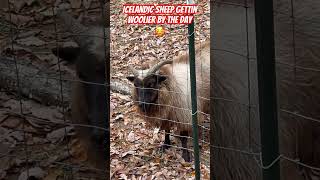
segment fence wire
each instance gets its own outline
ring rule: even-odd
[[[17,98],[19,102],[19,108],[18,112],[10,111],[6,113],[18,115],[23,121],[21,129],[15,130],[23,132],[23,146],[25,169],[28,176],[30,175],[29,169],[34,166],[34,162],[40,164],[42,160],[38,160],[30,157],[31,145],[27,143],[28,139],[27,134],[30,132],[26,130],[25,124],[32,122],[37,123],[56,124],[62,125],[64,129],[64,139],[68,139],[67,129],[66,126],[75,126],[101,129],[105,131],[109,129],[91,125],[79,124],[68,122],[66,115],[66,107],[61,103],[63,117],[61,122],[56,122],[50,121],[32,116],[24,111],[24,101],[29,99],[22,95],[21,79],[26,78],[37,80],[38,79],[57,80],[59,85],[59,92],[56,93],[61,102],[65,101],[63,93],[63,82],[79,82],[84,84],[88,84],[106,86],[110,86],[106,83],[98,83],[63,77],[61,67],[61,62],[59,58],[56,63],[58,66],[59,76],[39,76],[29,75],[19,71],[19,66],[24,65],[19,60],[19,54],[15,53],[15,48],[16,40],[23,31],[35,30],[31,27],[21,27],[10,24],[3,24],[2,21],[0,26],[9,29],[9,33],[4,38],[9,39],[12,52],[11,57],[14,64],[14,69],[16,77],[17,94]],[[229,53],[239,56],[239,60],[243,59],[247,62],[248,84],[248,103],[244,103],[234,99],[230,99],[226,97],[221,97],[215,96],[209,97],[215,101],[222,101],[226,103],[232,103],[236,106],[245,106],[249,115],[248,122],[248,135],[249,143],[247,149],[239,149],[232,147],[227,147],[215,145],[205,140],[201,140],[201,142],[217,149],[239,153],[247,156],[251,156],[257,162],[257,166],[264,169],[270,168],[278,161],[284,160],[312,170],[319,171],[319,167],[305,163],[300,161],[296,150],[296,159],[281,153],[271,164],[262,164],[260,152],[253,152],[250,139],[252,138],[251,129],[251,109],[257,109],[258,105],[251,103],[250,64],[251,61],[256,61],[256,58],[251,56],[249,45],[248,14],[248,9],[253,7],[247,4],[247,0],[238,4],[233,2],[213,1],[214,6],[219,5],[225,5],[243,7],[245,11],[246,35],[246,53],[237,52],[232,50],[225,49],[213,48],[213,51]],[[277,66],[284,67],[293,68],[294,74],[294,86],[293,90],[295,95],[297,95],[297,70],[319,72],[320,70],[316,68],[297,65],[297,59],[301,58],[296,51],[296,38],[297,34],[305,34],[300,28],[296,29],[296,23],[294,1],[290,1],[291,10],[287,13],[279,11],[275,8],[274,15],[283,15],[289,17],[291,20],[292,36],[293,64],[281,61],[281,59],[276,59]],[[54,32],[54,39],[55,47],[59,49],[59,44],[64,41],[66,37],[75,35],[79,36],[105,38],[99,36],[84,34],[74,34],[70,33],[58,32],[58,23],[54,20],[53,26]],[[81,179],[80,175],[74,175],[79,168],[88,169],[89,167],[76,163],[56,161],[52,161],[53,164],[68,168],[63,170],[70,174],[72,179]],[[291,110],[284,108],[279,108],[279,111],[307,121],[319,123],[320,119],[303,114],[295,109]],[[189,111],[191,113],[190,109],[183,108],[174,106],[170,106],[158,103],[153,103],[153,105],[162,106],[167,106],[173,109]],[[14,11],[12,8],[12,2],[8,1],[9,22],[11,22],[12,15]],[[14,158],[18,156],[10,154],[11,150],[0,154],[0,158],[9,157]],[[309,19],[304,19],[305,23],[315,24],[319,22]],[[186,137],[191,140],[193,137],[183,136],[169,132],[170,135],[176,137]],[[69,141],[66,144],[66,152],[70,157],[70,146]],[[182,147],[173,145],[169,145],[176,149],[185,149]],[[186,42],[188,36],[185,32],[180,35],[184,37]],[[211,129],[200,124],[201,129],[209,130]],[[202,115],[209,116],[206,112],[197,111]],[[148,37],[145,37],[143,42],[146,47]],[[9,67],[5,67],[1,66],[0,69],[4,69],[13,70]],[[92,169],[100,172],[105,173],[105,170]],[[51,3],[53,12],[55,8],[54,2]],[[154,117],[143,116],[139,118],[158,118]],[[183,93],[173,91],[172,93],[183,95]],[[43,32],[52,33],[50,30],[42,30]],[[169,121],[171,119],[159,118],[164,121]],[[158,156],[150,155],[150,158],[158,158]],[[196,82],[202,85],[209,82]],[[187,27],[178,27],[172,29],[182,29]],[[138,64],[144,61],[140,55],[140,60]],[[55,155],[47,153],[49,158]],[[1,62],[4,58],[4,55],[1,55]],[[207,100],[209,100],[205,97],[198,97]],[[205,156],[207,152],[203,152],[203,156]],[[175,160],[167,160],[169,161],[178,162]],[[193,150],[188,148],[191,153]],[[195,42],[201,42],[199,39]],[[115,97],[121,97],[116,94]],[[296,138],[296,147],[298,143]],[[214,18],[211,22],[215,22]],[[187,85],[189,89],[191,85]],[[161,57],[156,58],[161,60]],[[149,32],[142,32],[147,34]],[[165,58],[171,58],[171,56]],[[197,28],[197,23],[195,27]],[[208,159],[203,159],[207,161]]]
[[[96,168],[94,165],[82,160],[78,161],[74,150],[81,147],[74,147],[73,140],[77,140],[77,134],[70,133],[70,129],[80,127],[90,129],[99,129],[105,132],[109,132],[108,128],[95,125],[88,122],[83,124],[71,121],[67,110],[69,107],[64,103],[71,104],[71,99],[66,89],[71,91],[70,84],[75,83],[80,83],[106,87],[111,85],[107,83],[98,83],[80,80],[71,76],[66,76],[65,66],[60,59],[58,50],[65,39],[76,34],[61,32],[57,32],[61,25],[56,19],[55,12],[57,8],[56,1],[46,2],[39,2],[46,5],[42,10],[45,10],[52,21],[49,25],[45,25],[40,22],[38,27],[31,26],[27,27],[21,26],[19,20],[13,20],[12,17],[23,17],[29,15],[16,9],[18,1],[13,1],[7,0],[8,6],[1,9],[0,29],[1,43],[0,52],[1,64],[1,72],[7,72],[9,76],[2,75],[1,79],[2,91],[11,97],[11,94],[17,94],[18,105],[18,110],[15,106],[7,107],[2,105],[8,100],[2,98],[1,107],[1,132],[4,131],[10,132],[3,138],[1,136],[1,146],[8,145],[6,153],[1,151],[0,159],[4,159],[5,163],[1,170],[0,179],[20,179],[24,177],[35,177],[43,179],[46,175],[51,177],[56,173],[56,177],[60,179],[105,179],[108,175],[107,169]],[[41,49],[41,47],[31,47],[34,45],[23,45],[19,44],[19,40],[34,35],[33,31],[40,31],[46,34],[40,38],[46,38],[50,39],[49,45],[44,48],[46,51],[31,51],[26,53],[41,54],[46,55],[50,54],[50,47],[54,47],[57,51],[57,62],[50,62],[48,70],[40,61],[40,67],[35,65],[34,58],[26,57],[21,54],[21,48]],[[45,106],[46,102],[33,97],[35,92],[27,92],[30,90],[37,90],[37,87],[29,87],[26,82],[33,83],[39,82],[39,92],[45,88],[52,88],[52,81],[56,82],[58,91],[47,95],[51,96],[58,101],[57,106]],[[6,164],[9,158],[17,161],[21,161],[23,166],[17,164],[18,172],[10,167],[10,163]],[[14,119],[22,124],[22,127],[10,129],[7,122]],[[59,112],[61,117],[44,116],[48,112],[50,113],[50,109]],[[99,9],[106,4],[99,4],[104,1],[94,1],[91,5],[100,5]],[[58,136],[57,142],[52,142],[50,139],[51,135]],[[104,33],[103,36],[95,36],[103,39],[107,39],[108,34]],[[11,137],[15,133],[23,133],[23,139],[19,139],[19,134]],[[10,71],[14,71],[16,78],[10,77]],[[40,102],[44,105],[27,107],[31,104],[35,105]],[[57,66],[56,72],[51,69],[53,65]],[[81,34],[81,36],[93,37],[89,34]],[[87,11],[91,11],[81,6],[82,10]],[[36,142],[36,138],[40,139],[42,143]],[[26,67],[33,71],[25,71]],[[106,13],[102,13],[102,16],[106,17]],[[72,12],[69,8],[65,10]],[[54,135],[55,131],[60,133]],[[42,116],[47,117],[51,118],[42,118]],[[101,15],[95,18],[101,18]],[[40,84],[46,80],[46,83]],[[109,49],[105,46],[106,51]],[[50,30],[47,29],[51,26]]]
[[[135,90],[140,91],[148,90],[156,92],[160,94],[166,94],[176,101],[186,101],[190,105],[186,105],[180,102],[164,104],[159,98],[154,102],[144,102],[143,100],[133,99],[133,104],[145,103],[143,104],[154,106],[155,114],[141,113],[135,112],[129,117],[131,121],[136,121],[143,124],[148,121],[152,125],[152,121],[159,122],[158,127],[161,124],[172,124],[172,131],[160,131],[162,135],[161,141],[152,143],[153,146],[161,147],[164,143],[163,139],[166,135],[170,135],[171,144],[166,145],[170,147],[167,151],[160,151],[161,157],[161,161],[166,161],[170,153],[175,152],[176,156],[171,158],[172,164],[166,166],[175,167],[183,161],[181,158],[183,150],[188,150],[189,153],[194,153],[191,146],[193,138],[191,134],[186,135],[180,134],[178,130],[185,126],[192,127],[191,118],[192,113],[191,109],[190,92],[189,64],[188,57],[185,56],[187,66],[183,66],[179,71],[173,66],[169,66],[168,70],[175,75],[174,77],[179,80],[185,82],[183,89],[162,89],[150,87],[135,87]],[[119,41],[126,43],[136,50],[128,53],[124,50],[127,55],[121,60],[129,62],[122,68],[127,70],[126,76],[133,75],[129,67],[130,66],[138,70],[144,70],[151,67],[154,64],[166,60],[170,60],[179,55],[179,51],[187,51],[189,34],[188,34],[186,25],[162,25],[166,31],[165,37],[157,37],[154,33],[157,25],[128,25],[124,22],[124,27],[129,31],[116,32],[116,27],[112,35],[113,30],[111,28],[112,43],[111,50],[113,54],[117,54],[120,47]],[[195,32],[190,34],[196,34],[196,44],[203,44],[203,41],[209,39],[209,35],[202,32],[200,25],[204,24],[208,19],[202,18],[207,13],[200,6],[201,10],[195,21]],[[197,112],[199,118],[204,120],[198,124],[200,134],[204,134],[204,131],[210,132],[209,124],[210,116],[208,112],[203,112],[199,108]],[[201,158],[201,163],[209,168],[209,151],[204,148],[210,147],[209,139],[204,138],[198,141],[202,145]],[[177,121],[171,117],[161,116],[163,109],[180,114],[184,114],[186,120]],[[197,78],[197,83],[199,87],[207,87],[211,82]],[[182,147],[179,138],[188,138],[188,148]],[[114,27],[120,21],[126,21],[119,16],[119,12],[110,13],[119,19],[114,22]],[[202,63],[200,58],[201,50],[195,60],[199,65],[199,70],[202,71]],[[142,129],[136,129],[132,123],[130,130],[137,134]],[[198,100],[209,101],[209,97],[204,97],[198,94]],[[120,33],[124,38],[119,40],[116,36]],[[199,71],[199,77],[203,77],[209,74],[203,74]],[[168,4],[169,2],[163,1],[156,4]],[[185,1],[173,2],[176,4],[180,3],[184,5]],[[151,159],[157,159],[159,156],[150,156]],[[141,71],[141,77],[145,75],[146,71]],[[195,2],[199,5],[205,3],[203,2]],[[148,128],[140,125],[139,128]],[[127,81],[128,85],[131,85],[131,82]],[[133,155],[138,156],[139,152]],[[149,158],[145,163],[148,164]],[[113,66],[112,69],[118,69]],[[113,78],[116,78],[116,72]],[[180,177],[185,175],[181,173]],[[168,176],[169,179],[174,177]],[[150,131],[154,128],[149,128]],[[182,58],[183,52],[180,56]],[[173,77],[168,76],[169,79]]]
[[[243,103],[238,100],[227,97],[219,97],[216,95],[210,98],[215,102],[220,101],[227,103],[234,103],[234,107],[239,106],[247,107],[248,115],[245,122],[248,122],[248,141],[249,151],[243,149],[239,149],[232,147],[226,147],[222,146],[210,145],[215,149],[222,149],[222,151],[228,151],[237,152],[245,156],[250,156],[255,159],[257,163],[256,165],[261,169],[270,169],[275,164],[280,161],[286,161],[296,165],[296,167],[303,167],[314,172],[311,173],[305,172],[304,178],[308,179],[319,178],[319,164],[315,162],[315,159],[308,161],[301,159],[301,156],[310,156],[310,154],[300,154],[304,152],[299,152],[299,148],[303,148],[299,139],[298,129],[303,121],[312,121],[316,123],[319,123],[319,118],[301,114],[301,108],[306,114],[308,111],[307,107],[301,107],[298,109],[296,105],[292,108],[286,107],[281,103],[278,108],[279,112],[279,124],[288,123],[293,123],[295,127],[294,129],[295,135],[292,137],[295,142],[294,156],[290,158],[289,152],[281,151],[278,157],[277,157],[269,164],[263,164],[261,158],[262,160],[261,151],[252,152],[252,133],[251,121],[253,121],[250,110],[255,109],[256,112],[259,104],[252,104],[250,99],[252,98],[252,89],[251,80],[252,76],[251,72],[253,71],[249,65],[250,61],[254,62],[258,59],[254,58],[254,53],[250,52],[249,42],[249,37],[256,39],[254,35],[250,36],[248,22],[252,22],[253,20],[248,18],[248,9],[254,9],[253,1],[242,0],[244,1],[214,1],[211,2],[211,8],[216,8],[211,12],[215,13],[220,10],[219,7],[232,7],[243,8],[244,13],[245,31],[244,39],[247,41],[242,44],[246,44],[246,53],[237,52],[237,50],[225,49],[215,46],[212,48],[214,53],[228,53],[239,57],[237,61],[247,60],[247,83],[248,103]],[[312,25],[317,23],[317,17],[311,18],[303,18],[297,19],[297,15],[302,15],[302,6],[298,11],[298,2],[291,0],[282,4],[280,1],[278,5],[275,0],[274,6],[275,34],[275,38],[279,38],[281,31],[285,31],[287,36],[281,38],[289,41],[291,43],[280,41],[276,41],[276,51],[278,46],[283,47],[287,45],[286,49],[291,49],[290,54],[292,61],[285,61],[286,57],[282,57],[277,50],[276,53],[277,79],[281,79],[284,74],[280,74],[279,71],[284,71],[285,68],[291,68],[293,77],[292,81],[293,85],[291,89],[286,92],[292,91],[292,97],[298,97],[302,95],[298,88],[298,74],[297,69],[307,73],[310,72],[317,73],[319,69],[312,67],[301,66],[302,59],[307,58],[297,53],[297,48],[301,51],[302,46],[298,47],[297,46],[296,37],[300,35],[304,35],[304,37],[309,37],[318,38],[304,31]],[[239,174],[240,169],[233,169],[231,164],[224,163],[225,167],[220,164],[213,168],[211,173],[214,174],[218,172],[220,179],[231,177],[238,179],[241,172]],[[286,131],[293,131],[287,125],[287,129],[279,129],[284,127],[280,127],[274,131],[279,131],[279,136]],[[221,176],[221,172],[223,168],[231,168],[230,172],[223,171],[231,176]],[[289,23],[288,29],[279,29],[280,23]],[[287,18],[288,22],[282,21],[276,18],[280,15]],[[302,26],[298,28],[298,21],[306,24],[305,30]],[[283,144],[279,144],[281,150],[287,148],[288,144]],[[211,21],[214,25],[217,20],[215,15],[213,14]],[[284,82],[280,80],[277,80],[277,85],[280,89],[280,83],[289,83],[288,81]],[[283,9],[276,9],[282,6],[289,5],[284,12]],[[286,170],[287,167],[281,162],[281,170]],[[283,97],[278,94],[278,102],[287,97]],[[310,82],[302,82],[300,78],[300,83],[312,83]],[[283,172],[284,175],[288,175],[289,169],[288,172]],[[287,114],[292,116],[284,116],[283,113]],[[257,177],[252,174],[250,178]],[[224,121],[229,121],[228,116]],[[232,131],[220,132],[223,133],[227,133]],[[213,82],[217,81],[215,76]],[[316,96],[316,94],[310,94],[308,95]],[[241,127],[232,127],[236,129]],[[279,142],[286,143],[285,141],[281,141]],[[212,69],[210,70],[214,71],[217,69]],[[217,156],[217,154],[213,154],[213,156]],[[300,91],[305,91],[300,88]],[[302,131],[309,131],[306,129]],[[303,170],[300,169],[301,174]],[[241,177],[243,178],[249,178],[249,177]],[[217,119],[213,122],[216,123]],[[216,164],[218,162],[212,162]],[[234,144],[235,147],[238,145]],[[297,64],[298,61],[300,65]],[[258,174],[258,172],[253,172]]]
[[[28,27],[18,26],[11,24],[6,24],[1,22],[0,28],[10,29],[11,34],[4,33],[4,39],[11,38],[11,48],[5,47],[4,51],[2,51],[1,60],[6,61],[5,65],[0,67],[1,70],[7,71],[12,70],[10,64],[12,61],[15,65],[16,73],[16,88],[6,87],[8,89],[15,89],[18,93],[18,97],[20,104],[20,113],[13,111],[5,111],[12,116],[16,116],[23,119],[23,126],[21,131],[24,135],[24,147],[26,166],[22,169],[26,169],[27,176],[32,176],[32,169],[37,163],[40,167],[44,160],[29,156],[32,154],[32,150],[33,145],[28,144],[26,134],[31,132],[24,130],[25,123],[28,123],[38,127],[42,124],[46,124],[46,128],[54,129],[58,126],[64,129],[63,139],[68,140],[56,144],[56,146],[62,145],[66,145],[65,150],[67,157],[73,157],[71,146],[73,146],[72,142],[69,141],[70,137],[69,133],[67,129],[71,126],[76,128],[79,127],[91,129],[100,129],[108,132],[108,129],[93,125],[76,123],[70,121],[66,114],[68,114],[65,103],[65,101],[72,101],[64,91],[67,86],[68,88],[70,83],[81,83],[85,85],[94,85],[98,86],[111,87],[113,84],[103,83],[98,83],[84,80],[72,77],[65,76],[62,69],[63,65],[58,53],[56,62],[52,64],[57,66],[58,75],[45,74],[47,70],[35,67],[37,70],[37,74],[30,74],[23,71],[22,68],[31,64],[29,63],[24,63],[19,55],[19,49],[15,49],[17,44],[17,40],[25,37],[24,32],[36,30],[34,27]],[[58,91],[54,94],[60,103],[57,104],[63,115],[61,120],[50,120],[43,118],[39,118],[32,114],[23,112],[25,102],[31,98],[26,96],[25,87],[21,87],[20,80],[27,81],[39,81],[46,80],[47,82],[52,81],[56,81],[58,86]],[[102,37],[97,35],[65,32],[59,32],[60,25],[56,19],[54,11],[56,10],[56,6],[55,2],[51,2],[50,8],[53,16],[53,30],[41,29],[42,32],[53,36],[52,41],[47,44],[53,44],[57,51],[62,47],[61,44],[66,41],[64,40],[73,36],[93,37],[105,39],[106,34]],[[51,160],[50,163],[61,167],[64,172],[63,179],[80,179],[87,178],[84,174],[79,175],[79,171],[91,170],[97,173],[101,173],[100,178],[107,174],[105,170],[89,167],[89,165],[60,160]],[[1,157],[9,157],[15,158],[19,157],[11,153],[17,148],[12,148],[6,153],[1,153]],[[12,7],[14,2],[8,1],[9,7],[8,13],[10,17],[13,12],[17,14]],[[55,159],[55,153],[49,152],[45,152],[47,158],[51,159]],[[184,137],[191,139],[193,137],[177,135],[173,133],[168,133],[171,135],[179,138]],[[38,52],[35,48],[32,53],[47,55],[47,53],[40,50]],[[180,149],[185,149],[179,146],[169,145],[173,148]],[[209,118],[208,113],[200,112],[198,113]],[[202,139],[201,143],[208,145],[210,143]],[[188,34],[181,33],[181,36],[188,38]],[[210,99],[203,97],[199,97],[199,99],[208,100]],[[191,114],[191,109],[186,109],[184,110]],[[201,125],[200,126],[209,130],[209,128]],[[166,160],[168,161],[179,162],[176,160]],[[150,158],[159,158],[155,156],[150,156]],[[1,81],[10,81],[5,78]],[[210,82],[197,82],[201,84]],[[208,151],[205,151],[203,156],[207,153],[209,155]],[[181,96],[186,96],[189,94],[185,94]],[[10,18],[8,22],[12,22]],[[171,92],[175,94],[179,92]],[[208,159],[206,164],[209,164]],[[180,108],[171,106],[173,108]],[[191,153],[192,150],[188,148]],[[134,155],[138,157],[140,155]]]

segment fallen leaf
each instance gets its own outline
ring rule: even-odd
[[[10,117],[10,116],[0,125],[3,127],[9,128],[12,129],[17,128],[21,123],[21,119],[20,119],[16,117]]]
[[[6,171],[2,169],[0,169],[0,179],[5,179],[5,178],[7,175]]]
[[[72,8],[75,9],[82,7],[81,6],[81,0],[69,0]]]
[[[155,158],[154,162],[156,163],[160,163],[161,161],[161,159],[159,158]]]
[[[42,46],[46,44],[47,43],[42,40],[34,36],[31,36],[26,38],[20,39],[18,39],[17,42],[19,44],[29,46]]]
[[[11,137],[12,137],[18,141],[21,142],[24,140],[23,133],[20,131],[15,131],[13,132],[7,135]]]
[[[181,164],[185,167],[191,167],[193,165],[191,163],[187,162],[181,162]]]
[[[32,20],[32,18],[28,16],[18,15],[14,14],[10,13],[12,14],[6,14],[5,16],[7,21],[8,21],[18,26],[20,26],[24,25]]]
[[[136,141],[135,140],[135,135],[133,131],[130,131],[130,132],[127,137],[127,141],[132,142]]]
[[[127,176],[124,174],[120,174],[120,178],[124,180],[127,180]]]
[[[27,180],[31,177],[38,179],[43,179],[46,174],[41,168],[37,167],[33,168],[32,168],[25,171],[21,173],[18,179],[19,180]],[[29,177],[28,175],[29,173]]]
[[[132,155],[136,152],[131,150],[123,153],[122,154],[121,156],[122,158],[128,155]]]
[[[68,127],[62,128],[56,130],[51,132],[52,133],[47,134],[47,139],[51,141],[53,143],[54,143],[61,140],[66,136],[70,135],[71,130],[73,130],[73,127],[69,126]]]
[[[58,178],[62,173],[57,171],[50,171],[46,177],[45,176],[44,180],[57,180]]]
[[[0,9],[4,9],[2,10],[7,9],[8,9],[9,5],[8,7],[8,1],[2,1],[0,4]]]
[[[124,119],[124,115],[122,114],[120,114],[116,116],[115,120],[119,120]]]
[[[86,9],[89,9],[91,4],[92,0],[83,0],[83,4]]]
[[[195,171],[192,171],[191,174],[191,176],[195,177]]]
[[[14,3],[13,2],[14,5],[14,9],[15,7],[16,12],[18,12],[23,8],[26,3],[24,0],[19,0],[21,1],[18,1]]]
[[[57,9],[66,9],[64,10],[70,9],[71,6],[70,3],[64,2],[65,3],[60,3],[57,7]]]

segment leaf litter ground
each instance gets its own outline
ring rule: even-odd
[[[94,172],[74,159],[83,159],[82,154],[73,150],[77,148],[77,144],[72,142],[73,128],[62,124],[64,120],[61,108],[43,105],[29,97],[22,100],[23,113],[30,115],[26,118],[19,117],[20,107],[20,102],[15,94],[2,91],[0,95],[0,157],[2,162],[0,168],[0,179],[26,179],[26,164],[28,164],[29,173],[38,178],[47,180],[56,179],[70,179],[72,173],[73,178],[86,180],[94,179]],[[111,179],[194,179],[193,163],[186,163],[181,157],[181,150],[173,147],[163,153],[158,149],[164,139],[164,134],[157,129],[150,129],[145,126],[145,121],[135,113],[130,97],[122,94],[113,93],[111,98],[113,110],[110,124],[111,128]],[[151,62],[170,58],[188,49],[187,27],[183,25],[165,25],[166,34],[162,39],[154,36],[155,25],[146,26],[138,25],[126,25],[125,15],[121,13],[123,3],[148,3],[145,1],[111,0],[111,15],[111,63],[112,79],[127,83],[125,77],[128,73],[127,67],[129,63],[138,68],[142,68]],[[1,20],[1,24],[8,22],[20,28],[19,36],[15,44],[11,46],[8,26],[1,26],[0,37],[1,54],[6,55],[14,53],[20,59],[31,59],[33,65],[44,70],[48,68],[58,71],[57,60],[50,50],[56,45],[52,14],[51,0],[40,1],[36,0],[23,0],[18,4],[14,3],[13,9],[15,13],[11,15],[11,22],[9,22],[8,10],[0,11],[1,15],[6,21]],[[54,5],[69,8],[74,8],[71,12],[83,22],[90,22],[100,17],[99,1],[95,0],[73,1],[68,2],[56,0]],[[198,1],[200,14],[196,16],[196,42],[200,43],[209,38],[209,9],[207,1]],[[201,151],[202,160],[201,169],[203,179],[209,179],[209,148],[204,144]],[[74,75],[74,71],[62,64],[61,68],[64,74]],[[184,3],[184,1],[163,1],[163,3]],[[70,38],[62,37],[64,42],[72,44]],[[176,138],[172,138],[175,147],[180,145]],[[66,122],[70,122],[70,117],[67,111]],[[74,164],[72,172],[67,164]]]
[[[180,144],[177,138],[171,137],[174,143],[172,147],[164,152],[160,151],[160,147],[164,139],[164,132],[159,131],[157,128],[153,129],[147,128],[143,118],[136,113],[130,97],[115,93],[112,93],[112,100],[115,106],[114,112],[111,119],[111,179],[194,179],[194,167],[193,162],[189,163],[185,162],[181,156]],[[122,14],[122,5],[126,3],[155,3],[155,1],[126,1],[111,1],[111,48],[112,78],[120,80],[125,83],[129,83],[124,77],[130,73],[127,66],[131,65],[138,69],[146,68],[150,62],[157,62],[165,59],[169,59],[184,52],[188,49],[187,25],[164,25],[167,34],[161,38],[157,38],[154,33],[157,25],[128,25],[126,22],[126,15]],[[196,15],[195,35],[197,44],[209,39],[209,16],[209,9],[207,1],[198,1],[200,13]],[[207,144],[202,144],[201,155],[201,172],[203,179],[209,179],[209,148]],[[186,1],[161,1],[156,4],[165,3],[182,4]]]

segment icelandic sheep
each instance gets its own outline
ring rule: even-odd
[[[107,162],[107,155],[106,148],[110,145],[106,143],[108,135],[107,108],[107,94],[105,86],[105,81],[106,77],[105,70],[105,62],[109,57],[105,44],[109,46],[108,44],[104,43],[103,38],[104,31],[103,27],[86,27],[81,24],[66,12],[61,10],[57,12],[57,16],[64,26],[72,35],[73,40],[78,44],[78,47],[70,47],[55,49],[53,49],[53,53],[63,59],[69,62],[74,62],[76,67],[76,73],[79,81],[74,82],[72,93],[72,98],[71,106],[73,123],[77,124],[95,126],[99,128],[80,126],[75,126],[77,137],[81,144],[85,150],[88,162],[97,168],[106,170]],[[110,28],[105,28],[106,34],[107,34]]]
[[[190,136],[192,131],[191,95],[189,67],[188,61],[188,54],[184,54],[172,60],[161,61],[150,68],[145,70],[137,70],[130,66],[129,67],[133,73],[133,75],[128,76],[127,79],[134,84],[133,92],[132,96],[139,113],[146,120],[147,124],[153,127],[160,127],[160,129],[166,131],[165,140],[163,146],[164,149],[168,148],[170,144],[169,133],[172,128],[176,127],[183,149],[182,157],[187,161],[191,160],[190,155],[187,150],[188,146],[186,136]],[[210,44],[206,42],[197,46],[196,51],[196,67],[198,111],[208,114],[209,110],[209,92],[210,94],[209,86],[210,62],[209,50]],[[206,114],[198,113],[199,124],[206,119]]]

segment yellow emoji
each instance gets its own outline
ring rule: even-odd
[[[157,37],[163,37],[165,33],[165,31],[163,27],[159,26],[157,27],[156,28],[155,33]]]

